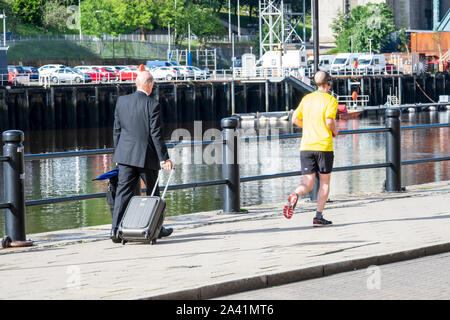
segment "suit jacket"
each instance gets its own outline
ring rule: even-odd
[[[160,162],[169,159],[168,151],[163,138],[161,121],[160,116],[160,107],[158,102],[155,98],[147,96],[144,92],[138,91],[129,95],[119,97],[116,104],[114,126],[114,147],[115,149],[113,161],[121,164],[143,168],[157,170],[161,169]]]

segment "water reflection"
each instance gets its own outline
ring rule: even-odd
[[[106,188],[106,182],[92,181],[96,176],[113,169],[112,154],[87,157],[52,159],[26,162],[26,171],[25,187],[27,200],[91,193],[104,192]],[[105,199],[92,200],[31,207],[27,207],[27,233],[31,233],[111,223],[111,217]],[[255,141],[242,143],[240,149],[242,160],[240,169],[242,177],[300,170],[299,149],[300,139],[286,139],[277,141]],[[107,148],[112,148],[112,128],[34,132],[25,132],[25,146],[26,154],[34,153]],[[385,133],[344,135],[335,138],[335,167],[385,162]],[[402,131],[402,160],[437,157],[449,155],[449,128]],[[168,204],[168,215],[174,215],[220,209],[222,205],[222,187],[208,187],[168,192],[166,196]],[[241,201],[242,207],[266,203],[282,202],[301,180],[301,176],[289,178],[243,183],[241,187]],[[385,178],[385,168],[344,172],[337,172],[332,175],[330,197],[340,194],[373,192],[382,190]],[[194,152],[183,148],[170,150],[171,158],[177,159],[177,169],[173,177],[172,184],[176,184],[221,179],[221,165],[194,164]],[[403,166],[402,171],[402,184],[406,186],[450,179],[450,162],[445,162]],[[432,112],[404,113],[401,118],[403,126],[418,124],[450,122],[450,111]],[[384,127],[385,121],[384,117],[371,117],[360,120],[338,120],[338,130]],[[270,134],[296,132],[294,128],[285,122],[268,122],[257,125],[257,134]],[[0,215],[0,235],[4,234],[4,216]],[[254,123],[243,123],[244,128],[254,128]],[[162,184],[169,175],[164,173]]]

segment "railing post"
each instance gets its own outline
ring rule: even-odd
[[[4,144],[3,149],[3,156],[9,157],[9,161],[4,162],[3,169],[4,201],[10,204],[10,208],[6,209],[5,216],[5,235],[10,237],[12,241],[25,241],[26,234],[25,231],[25,207],[24,184],[24,149],[22,143],[24,140],[24,132],[17,130],[3,131],[2,138]]]
[[[399,108],[386,108],[386,127],[391,130],[387,133],[386,144],[386,162],[392,164],[386,168],[386,192],[397,192],[401,191],[401,139],[400,118],[401,112]]]
[[[239,119],[235,117],[223,118],[221,122],[222,130],[222,135],[224,143],[223,148],[222,179],[229,181],[224,187],[223,198],[223,213],[227,214],[234,213],[241,213],[240,206],[240,182],[238,148],[239,138],[236,130],[239,124]]]

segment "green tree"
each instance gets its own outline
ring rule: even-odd
[[[81,5],[81,26],[84,33],[99,36],[106,34],[117,35],[122,33],[122,27],[119,23],[115,11],[113,0],[84,0]]]
[[[63,1],[59,0],[47,0],[44,5],[42,16],[42,22],[44,29],[45,33],[51,26],[60,32],[66,30],[66,24],[68,17],[67,9],[65,5],[63,5]]]
[[[336,44],[340,52],[349,52],[351,48],[351,43],[353,39],[353,47],[355,52],[368,52],[371,46],[373,52],[380,52],[382,47],[389,39],[389,35],[396,30],[394,23],[392,10],[385,4],[376,4],[370,3],[365,6],[358,6],[352,9],[349,15],[339,14],[333,21],[331,26],[336,40]]]
[[[42,26],[42,11],[44,0],[14,0],[12,6],[12,10],[14,14],[20,18],[23,22],[33,24],[38,26]]]
[[[163,2],[162,0],[157,1],[151,0],[129,0],[125,1],[121,0],[112,0],[114,8],[114,12],[117,16],[117,22],[125,28],[129,28],[131,27],[139,29],[141,33],[143,41],[145,39],[145,35],[147,30],[153,30],[157,24],[157,6]]]
[[[203,8],[190,4],[185,7],[184,12],[180,18],[179,23],[177,20],[177,32],[185,38],[188,36],[188,25],[190,23],[191,33],[196,35],[198,39],[200,44],[200,48],[203,49],[208,40],[211,36],[221,36],[225,33],[224,28],[217,17],[211,9]]]

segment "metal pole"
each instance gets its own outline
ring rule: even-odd
[[[319,69],[319,25],[318,21],[319,17],[319,12],[318,8],[319,2],[318,0],[312,0],[313,31],[314,59],[314,69],[316,73]]]
[[[386,144],[386,162],[391,164],[390,167],[386,168],[386,192],[397,192],[401,191],[401,139],[400,118],[401,112],[399,108],[387,108],[386,113],[386,127],[390,129],[390,133],[387,133]]]
[[[260,50],[260,57],[258,58],[261,58],[263,54],[262,30],[262,22],[261,5],[261,0],[259,0],[259,32]]]
[[[233,78],[231,82],[231,105],[232,111],[231,109],[231,114],[234,115],[236,111],[235,108],[235,88],[234,75]]]
[[[240,21],[240,5],[239,0],[237,0],[237,6],[238,22],[238,41],[242,40],[241,39]]]
[[[6,46],[6,17],[4,9],[3,11],[3,42],[5,48]]]
[[[305,44],[306,42],[306,7],[305,0],[303,0],[303,40]]]
[[[80,43],[82,40],[82,34],[81,19],[81,4],[80,0],[78,1],[79,15],[79,27]]]
[[[170,22],[168,25],[168,61],[171,61],[171,52],[170,41],[171,43],[170,38]]]
[[[228,21],[229,31],[229,40],[231,43],[231,33],[232,35],[231,28],[231,0],[228,0],[228,5],[229,17]]]
[[[12,241],[26,241],[25,224],[25,206],[24,183],[24,148],[22,144],[24,140],[24,132],[17,130],[3,131],[2,138],[4,144],[3,149],[3,156],[9,157],[9,161],[3,163],[3,169],[4,201],[10,204],[10,208],[6,209],[5,216],[5,235],[9,236]]]
[[[232,213],[242,213],[240,209],[240,181],[238,157],[238,148],[239,138],[236,130],[239,124],[238,118],[234,117],[230,117],[221,120],[223,142],[225,142],[223,146],[223,154],[222,175],[223,179],[227,180],[227,184],[224,185],[223,200],[223,213],[229,214]]]

